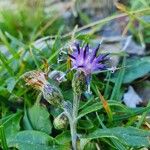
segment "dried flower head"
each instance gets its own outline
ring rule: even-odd
[[[52,105],[59,107],[61,107],[63,103],[63,98],[62,94],[60,90],[57,86],[51,84],[46,80],[45,73],[40,71],[32,71],[25,73],[23,77],[26,82],[26,84],[31,86],[36,89],[41,91],[43,95],[43,96],[45,99],[46,100]]]
[[[107,56],[109,55],[107,54],[101,54],[97,56],[97,53],[100,47],[100,43],[96,48],[92,49],[90,49],[88,44],[85,46],[81,48],[79,44],[76,43],[75,46],[74,52],[71,54],[67,54],[70,56],[72,63],[73,69],[79,70],[83,71],[86,76],[90,75],[96,72],[107,69],[107,67],[105,63],[106,60],[108,60]]]
[[[23,76],[24,80],[25,80],[27,85],[29,85],[38,90],[42,90],[43,86],[48,83],[45,77],[45,73],[41,71],[28,71],[30,72],[26,72]]]

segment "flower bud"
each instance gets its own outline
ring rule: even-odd
[[[63,96],[59,88],[55,86],[48,83],[49,84],[45,84],[43,87],[42,91],[44,99],[48,101],[51,105],[53,105],[57,107],[62,107],[63,100]]]
[[[77,71],[74,75],[72,82],[73,91],[76,93],[80,93],[80,94],[85,91],[86,91],[87,88],[86,77],[83,72],[79,71]]]
[[[67,116],[63,113],[60,114],[60,115],[55,118],[53,123],[55,128],[58,129],[62,129],[66,128],[68,124],[68,120]]]

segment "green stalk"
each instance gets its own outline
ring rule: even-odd
[[[79,106],[79,102],[80,100],[81,94],[76,94],[78,93],[74,92],[73,106],[72,121],[70,125],[71,133],[72,142],[72,146],[73,150],[77,150],[77,119]]]
[[[68,117],[70,126],[71,137],[72,143],[72,148],[73,150],[77,150],[77,125],[79,105],[80,100],[81,96],[81,93],[86,90],[87,86],[86,88],[86,80],[85,75],[81,72],[77,72],[74,76],[72,81],[73,95],[73,101],[72,105],[69,106],[67,103],[64,103],[64,107],[63,107],[67,117]]]
[[[70,106],[66,103],[65,102],[63,107],[65,114],[68,118],[70,126],[71,138],[72,144],[72,148],[73,150],[77,150],[77,119],[79,106],[79,102],[80,100],[81,94],[76,94],[78,93],[74,92],[73,106],[71,109]]]
[[[77,126],[76,122],[72,121],[72,123],[70,123],[71,136],[72,144],[72,148],[73,150],[77,150],[77,135],[76,124]]]

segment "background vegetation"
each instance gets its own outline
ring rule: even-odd
[[[92,1],[88,0],[83,1],[79,0],[70,0],[61,1],[47,0],[43,1],[37,0],[1,0],[0,3],[0,105],[0,145],[3,149],[36,150],[58,149],[62,150],[70,149],[71,145],[69,126],[61,130],[56,129],[53,124],[54,119],[60,114],[61,110],[54,108],[42,98],[39,103],[37,97],[39,92],[34,90],[25,84],[20,78],[25,72],[32,70],[40,70],[47,71],[47,66],[50,66],[50,71],[55,70],[60,70],[64,72],[70,68],[70,62],[65,52],[69,51],[69,46],[75,41],[87,42],[94,46],[104,38],[104,48],[102,45],[102,51],[107,50],[111,53],[113,65],[118,68],[114,73],[107,71],[94,75],[91,85],[92,95],[83,94],[79,111],[78,135],[82,135],[79,145],[80,149],[90,150],[99,149],[106,150],[111,149],[116,149],[120,150],[149,148],[150,144],[150,132],[148,131],[150,127],[148,114],[150,109],[148,91],[145,95],[145,90],[150,90],[150,83],[149,79],[150,67],[150,9],[150,0],[134,0],[124,1],[117,3],[111,0],[96,0]],[[122,101],[123,97],[129,86],[135,87],[139,93],[142,100],[140,107],[132,108],[126,106]],[[67,81],[60,84],[60,87],[66,100],[72,100],[72,93],[71,82],[73,73],[69,73],[67,77]],[[130,102],[135,98],[133,94]]]

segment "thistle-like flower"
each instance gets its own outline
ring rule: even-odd
[[[104,62],[109,59],[107,58],[108,54],[101,54],[97,56],[97,53],[100,47],[100,44],[94,49],[89,48],[88,43],[85,47],[81,48],[80,49],[80,45],[76,43],[75,46],[74,52],[72,54],[68,54],[71,59],[73,68],[74,69],[83,71],[86,76],[87,76],[94,73],[102,70],[106,70],[107,68],[106,64]]]
[[[108,58],[107,56],[110,54],[101,54],[97,56],[98,51],[100,47],[100,43],[96,48],[92,49],[88,47],[90,46],[88,44],[85,46],[81,48],[79,44],[76,43],[75,46],[74,50],[72,54],[68,54],[71,59],[72,63],[72,69],[74,69],[78,71],[82,71],[86,77],[86,81],[89,89],[90,79],[91,81],[91,75],[94,73],[98,72],[102,70],[106,70],[107,68],[107,66],[105,62],[109,59]]]

